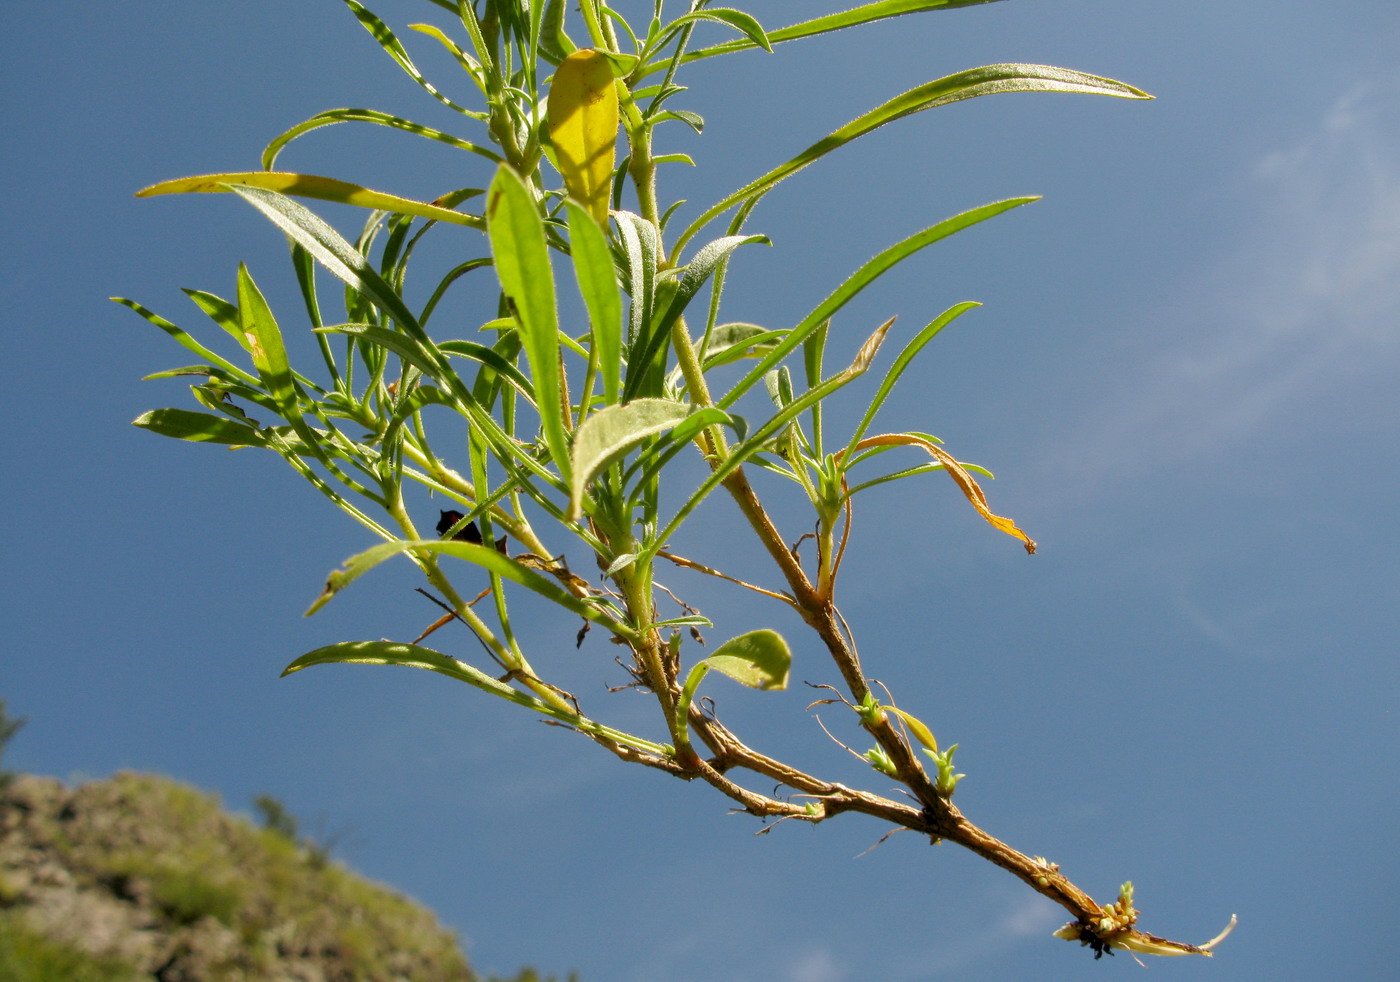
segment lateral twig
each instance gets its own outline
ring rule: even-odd
[[[744,588],[781,601],[796,609],[797,601],[788,593],[769,590],[728,575],[713,568],[662,549],[656,554],[678,566],[722,579]]]

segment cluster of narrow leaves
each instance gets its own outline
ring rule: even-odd
[[[372,109],[334,109],[316,114],[271,141],[260,170],[175,179],[139,193],[233,192],[284,234],[321,364],[306,374],[291,365],[284,330],[247,268],[239,266],[235,298],[185,291],[239,349],[232,360],[136,302],[119,300],[171,336],[199,361],[151,377],[187,377],[199,409],[152,410],[135,424],[165,437],[274,451],[329,500],[382,540],[331,575],[312,612],[375,565],[400,554],[416,564],[451,619],[466,625],[492,664],[483,669],[414,642],[364,641],[330,645],[297,658],[286,671],[332,662],[406,665],[434,670],[585,733],[615,754],[690,778],[701,776],[753,813],[818,821],[844,810],[864,810],[954,839],[952,749],[940,752],[927,725],[875,698],[839,630],[818,630],[848,687],[842,700],[877,741],[870,765],[906,783],[924,810],[830,793],[802,806],[757,794],[722,774],[738,765],[806,790],[827,785],[754,754],[697,706],[696,690],[710,669],[761,690],[785,686],[791,661],[787,641],[769,629],[740,634],[701,659],[682,655],[684,637],[710,622],[697,613],[658,619],[653,572],[658,560],[750,585],[666,548],[704,500],[720,490],[734,497],[747,525],[715,535],[754,534],[777,560],[788,589],[762,592],[820,625],[837,619],[833,598],[855,495],[885,483],[943,470],[984,520],[1034,551],[1035,543],[1010,520],[991,513],[974,473],[925,432],[872,433],[876,415],[918,353],[974,303],[949,306],[908,339],[872,389],[860,418],[843,428],[822,414],[828,398],[870,373],[894,322],[875,327],[851,363],[829,372],[823,359],[835,316],[893,266],[951,235],[1036,199],[1016,198],[980,205],[905,236],[862,265],[795,324],[769,327],[719,317],[726,269],[740,247],[768,240],[743,230],[757,203],[785,178],[878,127],[917,112],[984,95],[1030,90],[1147,97],[1129,85],[1065,69],[1008,63],[960,71],[890,98],[714,203],[672,235],[680,201],[665,206],[658,193],[660,165],[690,158],[653,152],[654,137],[667,122],[702,130],[704,120],[683,108],[678,73],[691,62],[815,36],[903,14],[952,9],[989,0],[886,0],[769,31],[746,13],[697,0],[671,21],[658,0],[643,31],[596,0],[582,0],[576,22],[561,0],[428,0],[454,17],[451,28],[411,25],[447,50],[476,94],[459,102],[424,76],[395,32],[356,0],[344,1],[375,41],[427,94],[463,117],[461,136]],[[604,631],[630,652],[633,681],[658,699],[664,736],[649,739],[603,724],[533,666],[512,628],[512,604],[547,602]],[[281,150],[300,137],[341,122],[364,122],[446,144],[487,162],[482,187],[447,187],[432,201],[416,201],[332,177],[273,170]],[[757,467],[800,484],[815,515],[817,553],[804,568],[761,505],[746,472]],[[462,258],[416,306],[402,289],[415,249],[429,232],[448,236]],[[487,301],[476,337],[446,337],[429,323],[453,289]],[[368,209],[363,228],[351,242],[301,202],[332,201]],[[709,470],[693,487],[670,481],[678,455],[699,452]],[[437,535],[425,534],[414,511],[425,490],[446,505]],[[488,589],[470,602],[457,585],[454,561],[488,577]],[[909,732],[938,766],[932,779],[909,751]],[[690,42],[701,24],[731,36],[704,48]],[[557,556],[586,556],[602,575],[586,578]],[[561,316],[563,290],[581,299],[582,319]],[[714,756],[707,764],[691,745],[697,731]],[[1057,897],[1083,921],[1097,909]],[[919,458],[889,466],[890,452],[913,449]],[[726,215],[729,224],[702,245],[692,245]],[[320,291],[328,274],[337,284],[333,302]]]

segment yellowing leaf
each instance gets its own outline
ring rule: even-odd
[[[584,206],[592,217],[602,225],[606,225],[615,155],[615,143],[619,122],[618,101],[610,62],[602,53],[592,49],[582,49],[571,54],[559,64],[549,95],[547,120],[556,164],[562,175],[567,193]]]
[[[1022,541],[1027,552],[1034,555],[1037,544],[1010,519],[995,515],[989,510],[984,493],[970,473],[950,455],[935,444],[911,434],[886,434],[863,439],[851,450],[856,453],[874,446],[913,446],[923,449],[943,466],[981,516],[994,527]]]

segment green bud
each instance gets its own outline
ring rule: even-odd
[[[855,707],[862,723],[869,724],[877,723],[883,717],[883,710],[871,692],[867,692],[859,705]]]
[[[888,776],[898,778],[898,772],[892,760],[884,749],[879,747],[875,747],[866,752],[865,757],[875,769]]]

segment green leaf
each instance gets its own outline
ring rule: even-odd
[[[943,312],[915,336],[900,353],[886,374],[849,441],[846,451],[842,454],[843,460],[848,459],[850,454],[849,447],[857,444],[864,435],[878,411],[894,388],[900,377],[916,355],[945,327],[962,314],[981,305],[973,301],[966,301],[953,306]]]
[[[395,292],[374,269],[365,256],[325,222],[305,207],[278,192],[251,185],[227,185],[229,189],[255,207],[338,278],[363,295],[408,331],[421,334],[414,316]]]
[[[622,344],[621,339],[621,299],[615,270],[608,244],[602,230],[584,207],[569,198],[566,202],[572,261],[577,283],[590,320],[592,356],[603,381],[605,401],[611,406],[621,399]]]
[[[668,541],[693,510],[731,474],[749,459],[766,450],[772,450],[771,439],[803,412],[853,381],[866,371],[892,320],[882,325],[862,347],[849,367],[797,396],[787,395],[792,400],[782,404],[779,411],[733,448],[725,458],[714,465],[702,484],[681,506],[671,520],[643,552],[644,557],[650,559],[664,542]]]
[[[906,14],[944,9],[951,9],[991,2],[996,0],[882,0],[852,9],[820,17],[766,33],[767,40],[773,44],[799,39]],[[682,61],[689,62],[758,46],[753,40],[734,40],[687,53]]]
[[[220,297],[205,291],[183,288],[181,290],[212,320],[243,346],[244,340],[238,325],[237,309],[235,305]]]
[[[239,264],[237,283],[239,325],[247,348],[266,390],[276,401],[280,410],[289,420],[300,418],[300,406],[288,359],[279,328],[264,298],[244,264]]]
[[[488,192],[487,218],[493,258],[501,287],[517,316],[535,391],[535,398],[549,451],[561,475],[567,480],[569,472],[569,453],[561,395],[562,387],[554,281],[544,229],[532,192],[513,168],[500,166]]]
[[[444,341],[438,346],[441,351],[447,354],[474,360],[508,380],[513,387],[533,405],[534,394],[529,381],[512,362],[503,357],[494,349],[478,343],[464,340]]]
[[[744,634],[725,642],[712,654],[696,663],[688,674],[675,708],[675,728],[684,743],[688,743],[687,717],[699,684],[710,670],[716,670],[749,687],[770,690],[784,689],[787,685],[791,663],[791,652],[781,635],[769,629],[762,629]]]
[[[344,0],[359,21],[381,46],[417,84],[441,103],[465,115],[480,118],[480,114],[459,105],[444,95],[424,77],[414,64],[407,51],[388,26],[356,0]]]
[[[892,121],[936,107],[980,96],[999,93],[1028,91],[1089,93],[1148,100],[1150,95],[1124,83],[1053,66],[1021,64],[999,64],[963,71],[919,86],[891,99],[840,128],[793,158],[729,195],[700,215],[677,240],[674,252],[678,253],[695,234],[715,217],[737,204],[764,195],[782,180],[836,149]]]
[[[730,639],[696,666],[718,671],[746,686],[766,690],[781,690],[787,687],[792,657],[789,647],[781,635],[771,629],[760,629]]]
[[[660,352],[670,337],[671,328],[682,315],[689,303],[719,266],[741,245],[755,242],[770,243],[769,237],[762,235],[730,235],[714,240],[698,251],[691,261],[679,270],[674,292],[664,312],[646,325],[649,332],[645,346],[629,355],[629,364],[633,369],[629,374],[623,396],[624,400],[630,400],[638,394],[645,377],[645,369]]]
[[[443,391],[436,386],[419,384],[404,398],[399,399],[383,428],[380,444],[383,456],[390,457],[397,452],[404,425],[418,413],[430,405],[451,405],[450,401]],[[440,485],[433,484],[434,489]]]
[[[433,25],[420,23],[409,24],[409,28],[434,38],[447,50],[478,87],[484,95],[489,95],[489,88],[485,80],[485,74],[479,62],[467,53],[440,29]],[[473,112],[468,114],[477,120],[485,122],[490,119],[489,113],[481,112]]]
[[[1038,200],[1038,195],[990,203],[959,214],[920,231],[891,246],[868,261],[815,308],[742,379],[716,404],[725,409],[736,401],[795,349],[859,293],[891,268],[918,251],[971,226],[1019,206]]]
[[[767,236],[759,234],[725,236],[708,243],[697,252],[690,262],[679,270],[680,276],[679,294],[688,297],[697,292],[714,272],[718,265],[728,259],[729,255],[741,245],[752,243],[772,244]]]
[[[843,494],[843,500],[854,497],[861,492],[878,485],[945,469],[943,464],[922,464],[878,477],[849,487]],[[975,470],[973,465],[963,464],[969,470]]]
[[[431,376],[437,374],[437,366],[411,336],[392,330],[368,324],[348,323],[315,328],[315,334],[341,334],[357,338],[379,346],[401,357],[410,365]]]
[[[637,558],[635,553],[625,553],[616,557],[603,572],[604,578],[611,578],[618,572],[633,565]]]
[[[830,326],[829,322],[825,322],[803,342],[803,359],[806,387],[810,389],[820,384],[823,374],[823,360]],[[810,440],[811,453],[818,459],[825,457],[823,433],[823,402],[813,403],[810,419],[812,430]],[[888,323],[880,332],[881,341],[888,328]],[[873,359],[875,353],[872,349],[869,356]]]
[[[480,268],[491,266],[491,259],[483,257],[478,257],[458,264],[441,279],[422,309],[420,316],[420,323],[425,325],[433,312],[449,288],[458,280],[466,274]]]
[[[553,707],[536,698],[513,688],[452,657],[418,645],[380,640],[382,641],[343,642],[316,649],[297,658],[281,673],[281,678],[312,666],[328,664],[373,664],[415,667],[433,671],[468,683],[506,699],[545,712],[553,713]]]
[[[754,17],[740,10],[729,8],[709,8],[682,15],[667,25],[667,37],[684,24],[703,20],[726,24],[748,37],[751,46],[760,47],[771,53],[772,49],[769,38],[760,24]]]
[[[733,322],[716,326],[711,332],[703,354],[703,363],[706,370],[746,357],[757,357],[770,351],[774,343],[787,334],[786,330],[769,330],[757,325],[741,322]]]
[[[566,7],[564,0],[546,0],[542,13],[542,27],[540,35],[540,51],[550,63],[557,64],[578,48],[564,30]]]
[[[434,376],[448,388],[455,408],[467,416],[478,430],[489,439],[499,459],[514,474],[517,465],[556,485],[562,483],[533,457],[528,450],[510,437],[493,417],[478,404],[471,391],[456,375],[398,294],[375,270],[365,256],[316,215],[297,202],[276,192],[249,186],[231,186],[231,190],[254,206],[335,276],[398,323],[439,366]]]
[[[630,486],[635,480],[638,485],[646,485],[657,477],[672,458],[682,451],[706,427],[724,424],[733,430],[738,441],[743,442],[748,434],[747,420],[740,416],[724,412],[712,407],[696,407],[693,412],[668,432],[659,437],[656,444],[624,471],[624,484]]]
[[[485,224],[480,217],[366,188],[346,181],[314,175],[278,172],[255,171],[222,173],[188,177],[159,183],[136,191],[136,197],[149,197],[167,194],[227,192],[241,186],[274,191],[292,196],[323,200],[436,220],[481,229]]]
[[[431,649],[414,644],[382,641],[343,642],[316,649],[297,658],[281,673],[283,677],[313,666],[329,664],[361,664],[392,665],[425,669],[455,679],[584,731],[626,744],[659,756],[665,756],[664,746],[601,725],[587,718],[552,705],[536,697],[513,688],[466,663]]]
[[[628,292],[631,298],[628,341],[635,341],[651,316],[655,294],[655,282],[659,265],[661,243],[651,222],[631,212],[615,210],[613,214],[617,224],[619,238],[628,260]]]
[[[271,171],[282,150],[293,140],[310,131],[343,122],[360,121],[389,127],[443,143],[478,155],[499,164],[502,158],[492,150],[459,138],[447,133],[389,113],[363,108],[337,108],[318,113],[285,131],[273,140],[263,151],[261,163],[264,170]]]
[[[636,631],[614,618],[599,607],[569,593],[553,580],[492,548],[456,540],[394,540],[377,545],[348,559],[342,568],[331,573],[321,594],[306,612],[307,617],[323,607],[337,593],[359,577],[384,561],[402,553],[415,552],[438,553],[465,560],[529,589],[555,604],[604,627],[616,634],[630,640],[637,640]]]
[[[157,327],[172,337],[183,347],[193,352],[213,365],[250,384],[256,384],[254,377],[204,346],[182,329],[136,302],[126,298],[112,297],[111,300],[134,311],[149,323]],[[234,336],[242,345],[243,339],[240,332]]]
[[[698,135],[702,135],[705,123],[704,118],[698,114],[684,110],[668,110],[649,117],[649,121],[655,124],[671,120],[682,121]],[[658,163],[668,160],[693,164],[693,160],[684,154],[672,154],[654,157],[653,160]]]
[[[236,447],[243,446],[266,447],[268,443],[265,437],[252,426],[240,423],[228,418],[210,414],[174,408],[167,408],[149,411],[134,419],[132,425],[165,436],[195,442],[208,442]]]
[[[581,516],[584,492],[588,484],[601,469],[650,437],[671,429],[684,420],[700,407],[667,399],[643,398],[625,404],[609,406],[587,417],[577,430],[574,441],[570,507],[567,518],[576,521]]]

